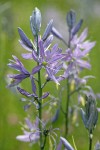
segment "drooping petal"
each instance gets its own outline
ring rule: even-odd
[[[62,137],[60,137],[60,139],[64,145],[67,150],[74,150],[74,149],[66,139]]]
[[[17,87],[17,90],[23,95],[27,97],[33,97],[37,98],[38,97],[34,94],[32,94],[23,89],[19,87]]]

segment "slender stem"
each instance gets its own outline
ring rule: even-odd
[[[42,92],[41,85],[41,81],[40,70],[38,73],[38,77],[39,83],[38,81],[39,93],[39,98],[42,97]],[[41,121],[42,117],[42,101],[40,101],[38,102],[39,106],[39,118]],[[40,133],[40,147],[42,147],[42,132],[41,132]],[[42,125],[40,121],[39,123],[39,127],[40,131],[41,131],[42,131]],[[43,149],[41,148],[40,148],[41,150]]]
[[[42,97],[42,93],[41,82],[41,74],[39,70],[38,75],[38,91],[39,91],[38,95],[39,99]],[[38,101],[39,107],[39,118],[41,121],[42,117],[42,101]],[[40,150],[44,150],[42,148],[42,132],[40,132]],[[37,53],[39,57],[39,53],[38,40],[38,35],[36,39],[37,45]],[[42,131],[42,125],[40,121],[39,122],[39,130]],[[36,64],[39,65],[39,63]]]
[[[42,150],[44,149],[46,142],[46,138],[47,136],[44,137],[44,142],[42,148]]]
[[[67,83],[67,96],[66,107],[65,120],[66,118],[65,123],[65,131],[66,137],[68,135],[68,131],[69,119],[68,120],[69,114],[69,109],[70,95],[70,89],[69,82],[69,78],[68,76]],[[71,35],[71,31],[69,29],[69,36],[68,47],[70,48]]]
[[[93,139],[92,129],[89,133],[89,150],[92,150],[92,137]]]
[[[66,118],[65,123],[65,129],[66,133],[65,131],[66,137],[68,135],[68,131],[69,119],[68,120],[69,114],[69,107],[70,97],[70,93],[69,80],[67,80],[67,98],[66,107],[65,120]]]

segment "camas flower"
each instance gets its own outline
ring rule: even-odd
[[[19,28],[18,30],[21,38],[21,41],[20,42],[23,47],[27,50],[29,51],[29,53],[23,54],[22,55],[23,58],[26,59],[33,59],[36,63],[37,61],[38,65],[32,69],[32,73],[31,74],[33,75],[37,73],[41,68],[45,68],[49,79],[52,80],[58,84],[58,77],[55,77],[55,76],[62,67],[63,66],[61,62],[61,60],[63,57],[62,50],[58,48],[58,44],[55,44],[51,49],[49,48],[53,39],[53,35],[49,35],[49,32],[47,37],[47,34],[45,40],[43,39],[45,38],[41,39],[38,35],[38,41],[39,55],[37,54],[36,41],[34,43],[34,48],[33,48],[31,43],[23,31]],[[50,22],[51,25],[52,23]],[[50,24],[49,26],[50,29]]]
[[[86,60],[88,54],[92,49],[95,45],[95,42],[91,42],[87,40],[88,41],[83,41],[86,39],[87,35],[87,29],[85,29],[78,38],[78,35],[75,35],[71,41],[70,48],[69,47],[66,51],[66,59],[65,57],[66,63],[67,61],[69,65],[68,65],[66,70],[64,74],[64,77],[68,77],[70,75],[74,73],[75,75],[75,71],[77,73],[81,71],[84,68],[90,69],[91,67],[90,62],[89,64],[88,60]]]
[[[25,129],[23,130],[24,134],[25,135],[20,135],[16,137],[17,140],[25,142],[33,142],[34,143],[38,141],[40,137],[39,132],[38,126],[39,122],[39,120],[37,117],[35,123],[34,124],[28,119],[30,118],[27,118],[25,119],[27,130]]]
[[[14,69],[15,70],[19,71],[21,73],[17,74],[9,74],[8,77],[13,79],[12,83],[7,86],[11,87],[17,85],[21,82],[26,78],[30,77],[30,73],[26,70],[24,66],[21,62],[16,56],[12,56],[14,60],[10,60],[10,63],[8,65],[9,67]]]
[[[41,68],[45,68],[47,74],[49,79],[54,81],[54,82],[58,83],[57,77],[55,77],[55,76],[62,67],[63,66],[61,60],[63,57],[62,50],[58,48],[58,44],[56,44],[50,49],[46,49],[44,46],[42,39],[39,41],[39,48],[40,54],[39,56],[35,53],[33,51],[32,55],[34,60],[39,64],[35,69],[37,69],[37,71],[41,69]],[[34,74],[34,69],[32,70],[32,74]]]

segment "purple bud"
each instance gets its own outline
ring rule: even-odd
[[[37,98],[38,97],[34,94],[32,94],[19,87],[17,87],[17,90],[23,95],[27,97],[33,97]]]
[[[45,99],[47,96],[48,98],[49,92],[47,92],[45,93],[44,94],[40,99]]]
[[[81,19],[77,24],[74,28],[73,26],[72,32],[72,36],[74,36],[80,29],[82,25],[83,21],[83,19]]]
[[[39,9],[37,8],[36,7],[34,11],[33,12],[31,17],[30,15],[30,23],[32,32],[34,36],[37,36],[40,30],[41,24],[41,13]]]
[[[76,21],[76,15],[74,11],[72,10],[71,9],[68,13],[66,18],[68,26],[70,30],[72,29]]]
[[[50,33],[52,29],[53,20],[50,20],[50,21],[47,26],[43,35],[42,40],[45,41],[50,34]]]
[[[33,49],[33,45],[32,44],[26,35],[21,28],[18,28],[18,31],[23,44],[28,47],[28,48]]]

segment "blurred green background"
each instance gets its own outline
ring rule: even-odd
[[[28,37],[32,39],[32,34],[30,29],[30,25],[29,18],[34,8],[37,7],[41,10],[42,16],[42,29],[41,34],[45,28],[48,21],[53,18],[54,20],[54,24],[57,28],[65,37],[67,40],[68,31],[67,33],[66,19],[66,14],[70,9],[74,9],[77,14],[77,18],[84,18],[84,23],[82,28],[87,27],[89,28],[89,36],[90,40],[96,41],[96,46],[92,51],[90,55],[92,67],[91,71],[84,72],[96,76],[96,79],[90,79],[89,83],[96,93],[100,92],[100,81],[99,83],[100,77],[100,1],[98,0],[41,0],[11,0],[9,1],[5,0],[1,0],[0,3],[0,150],[26,150],[37,149],[34,144],[33,148],[29,147],[29,144],[20,142],[15,139],[16,136],[22,133],[19,122],[25,120],[22,118],[27,116],[27,113],[23,109],[23,105],[14,91],[6,88],[8,82],[7,77],[9,70],[7,66],[8,59],[11,59],[12,54],[18,56],[20,59],[21,57],[20,55],[23,50],[18,41],[19,37],[17,30],[17,27],[21,27],[24,30]],[[74,124],[71,133],[68,140],[72,143],[72,135],[73,135],[77,146],[79,150],[86,150],[88,141],[88,134],[83,125],[80,119],[80,124],[77,128]],[[100,142],[100,119],[99,119],[97,127],[94,132],[94,138],[93,145],[99,140]],[[60,117],[58,124],[60,125],[62,121]],[[100,106],[99,101],[97,106]],[[53,92],[51,86],[51,92],[55,93]]]

